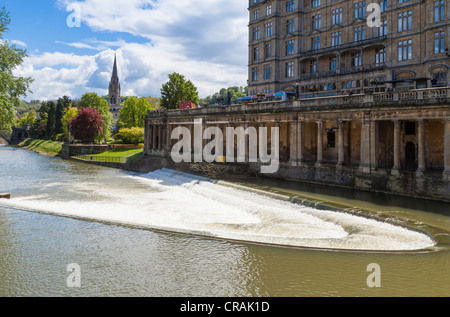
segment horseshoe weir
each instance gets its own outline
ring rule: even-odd
[[[266,127],[269,131],[279,127],[279,168],[277,172],[263,175],[268,177],[331,185],[378,192],[450,201],[450,87],[440,88],[420,89],[403,92],[385,92],[282,101],[267,101],[262,98],[252,103],[236,105],[179,110],[149,112],[146,118],[144,160],[153,169],[176,166],[171,159],[171,152],[178,140],[172,139],[172,131],[177,127],[186,127],[193,135],[195,122],[202,121],[202,130],[211,127],[219,127],[225,136],[227,127],[259,128]],[[260,174],[262,162],[249,162],[248,136],[246,137],[245,162],[233,164],[216,163],[219,169],[236,168],[236,164],[250,173]],[[271,133],[267,132],[267,142],[270,150]],[[212,140],[203,139],[203,145]],[[239,150],[235,141],[235,154]]]

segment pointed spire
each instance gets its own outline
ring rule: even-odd
[[[112,77],[112,79],[116,79],[117,78],[118,80],[118,76],[117,65],[116,55],[115,53],[114,63]]]

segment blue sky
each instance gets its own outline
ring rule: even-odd
[[[246,0],[89,0],[75,2],[67,0],[5,0],[1,2],[11,14],[10,31],[3,35],[5,39],[28,51],[28,56],[21,67],[16,71],[18,75],[34,77],[35,81],[31,88],[33,92],[25,100],[38,99],[42,100],[55,99],[64,95],[76,98],[89,91],[106,94],[111,73],[114,54],[117,53],[123,95],[150,96],[159,96],[161,86],[167,79],[167,75],[173,72],[180,72],[197,85],[201,98],[210,95],[221,88],[235,85],[246,86],[247,76],[248,13]],[[70,3],[75,3],[80,10],[81,27],[69,27],[66,20],[73,11],[66,11]]]

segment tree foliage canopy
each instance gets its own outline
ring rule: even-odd
[[[185,76],[177,73],[173,73],[169,75],[169,81],[162,85],[161,92],[161,107],[168,109],[178,109],[181,101],[190,101],[195,104],[198,104],[199,98],[197,89],[191,81],[186,79]]]
[[[18,77],[13,75],[13,70],[22,64],[23,60],[27,55],[25,50],[19,49],[14,45],[10,45],[7,40],[3,40],[3,33],[8,30],[8,26],[11,21],[9,14],[4,6],[0,11],[0,130],[10,132],[13,125],[15,117],[13,108],[15,104],[20,104],[19,96],[25,96],[29,90],[29,86],[32,82],[31,78]]]
[[[84,143],[92,143],[102,134],[103,126],[103,122],[102,117],[100,113],[97,109],[93,108],[80,108],[78,110],[79,114],[75,117],[70,120],[68,125],[71,133],[75,139],[80,140]]]
[[[143,128],[145,124],[145,117],[148,111],[154,109],[147,100],[147,99],[143,97],[139,98],[135,97],[129,97],[124,103],[124,107],[120,111],[120,116],[118,120],[118,126],[125,128],[139,127]]]
[[[102,118],[103,123],[103,127],[102,132],[97,139],[99,140],[106,139],[110,139],[114,120],[107,101],[93,92],[88,92],[82,96],[78,105],[79,108],[87,108],[91,107],[96,109],[100,114]]]

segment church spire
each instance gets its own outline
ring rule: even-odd
[[[118,82],[118,78],[117,63],[116,55],[115,53],[114,62],[113,71],[112,75],[112,79],[117,79]]]

